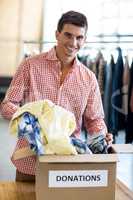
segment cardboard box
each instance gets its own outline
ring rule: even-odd
[[[38,158],[36,176],[36,200],[90,200],[115,200],[115,194],[116,172],[116,163],[118,159],[116,154],[95,154],[89,155],[83,154],[85,155],[80,155],[72,156],[74,155],[66,156],[51,155],[41,156]]]

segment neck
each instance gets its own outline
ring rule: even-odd
[[[63,55],[61,51],[60,52],[60,48],[59,50],[57,46],[56,49],[56,55],[58,59],[59,59],[61,63],[62,69],[67,67],[68,68],[72,67],[74,59],[70,57]]]

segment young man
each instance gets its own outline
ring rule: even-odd
[[[57,26],[56,35],[57,45],[48,52],[29,58],[28,58],[21,63],[15,75],[7,93],[4,100],[1,105],[1,113],[5,118],[10,119],[19,107],[27,102],[35,101],[43,99],[49,99],[54,103],[61,106],[70,111],[75,115],[77,127],[73,135],[80,137],[82,123],[82,119],[84,119],[84,125],[90,135],[99,134],[105,134],[108,141],[112,140],[110,134],[106,134],[107,133],[106,126],[104,122],[104,114],[102,104],[101,97],[98,85],[95,75],[88,69],[82,64],[81,64],[77,58],[77,54],[80,49],[85,43],[88,26],[86,17],[82,14],[74,11],[70,11],[63,14],[60,19]],[[14,162],[20,172],[26,174],[35,175],[35,167],[36,159],[34,155],[30,157],[26,158],[15,161]],[[28,145],[24,139],[18,140],[16,149],[19,149]]]

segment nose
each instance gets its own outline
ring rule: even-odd
[[[76,37],[72,37],[70,43],[72,46],[76,47],[77,45],[77,38]]]

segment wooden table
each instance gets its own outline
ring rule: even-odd
[[[35,197],[35,185],[34,183],[30,183],[14,182],[4,182],[0,183],[0,200],[33,200],[37,199]]]
[[[30,183],[14,182],[2,182],[4,183],[0,183],[0,200],[36,200],[35,193],[35,185],[34,183]],[[117,179],[116,188],[116,200],[133,200],[133,193],[129,191],[127,187],[122,183],[118,180]]]

